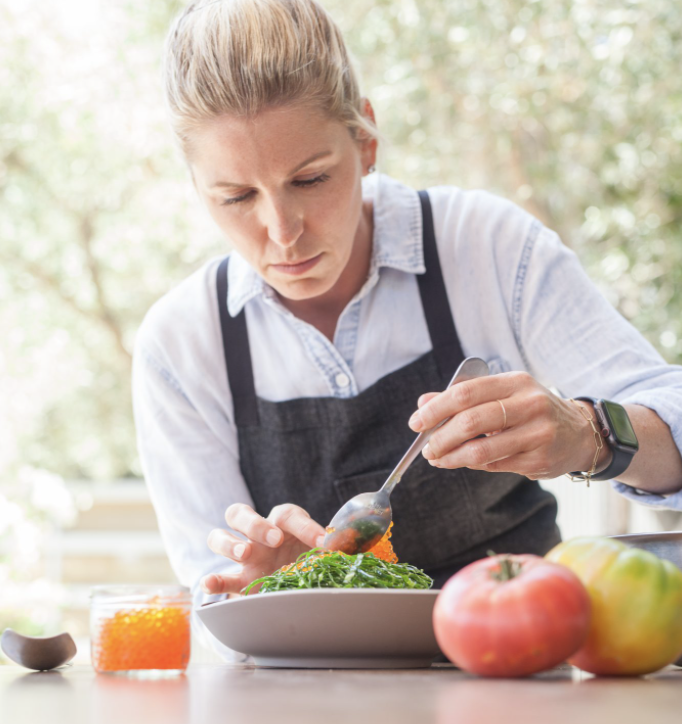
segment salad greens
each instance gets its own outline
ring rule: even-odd
[[[316,548],[300,555],[293,564],[283,567],[271,575],[254,580],[242,592],[247,596],[256,585],[262,584],[259,593],[318,588],[379,588],[402,589],[430,589],[434,581],[421,570],[409,564],[389,563],[370,553],[364,553],[349,555],[339,552],[329,552],[320,548]]]

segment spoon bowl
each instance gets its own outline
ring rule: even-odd
[[[446,418],[436,426],[419,434],[379,491],[372,493],[362,493],[352,498],[340,508],[327,527],[323,547],[329,550],[343,552],[350,555],[368,551],[384,536],[392,520],[392,513],[389,496],[409,466],[423,449],[433,433],[452,418]],[[489,375],[488,364],[480,358],[470,357],[461,363],[447,387],[457,383]]]
[[[392,512],[388,493],[383,488],[377,492],[359,494],[346,502],[335,515],[327,528],[324,544],[325,549],[341,551],[350,555],[370,550],[384,536],[390,525],[392,518]]]
[[[44,671],[56,668],[69,662],[76,654],[76,645],[70,634],[65,632],[51,637],[35,637],[22,635],[7,627],[3,633],[0,642],[3,652],[14,662],[27,668],[39,671]]]

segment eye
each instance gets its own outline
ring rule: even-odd
[[[321,174],[318,176],[311,179],[292,181],[293,185],[300,188],[309,188],[325,182],[330,178],[327,174]],[[226,198],[221,201],[219,205],[230,205],[240,203],[245,201],[252,197],[255,192],[250,190],[249,192],[238,197]]]
[[[239,203],[246,200],[255,192],[251,191],[239,197],[225,198],[219,203],[222,205],[229,205]]]
[[[300,187],[311,187],[327,181],[330,177],[326,174],[322,174],[314,178],[307,180],[294,181],[293,184]]]

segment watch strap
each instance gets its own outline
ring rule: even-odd
[[[592,480],[601,481],[611,480],[616,478],[628,468],[635,453],[620,449],[609,445],[612,455],[612,459],[607,468],[592,476]]]
[[[608,430],[609,436],[605,438],[606,441],[612,454],[612,458],[608,466],[603,470],[592,475],[591,479],[597,481],[605,481],[614,479],[628,468],[636,451],[623,448],[612,444],[613,432],[608,426],[608,421],[604,413],[600,414],[600,401],[596,398],[584,396],[574,398],[577,400],[589,402],[593,404],[598,425],[603,429]],[[580,475],[580,472],[570,474],[576,476]]]

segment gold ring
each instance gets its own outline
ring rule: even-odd
[[[507,421],[507,415],[506,410],[501,400],[498,399],[497,401],[500,405],[502,409],[503,415],[503,424],[500,430],[503,431],[506,429]]]

